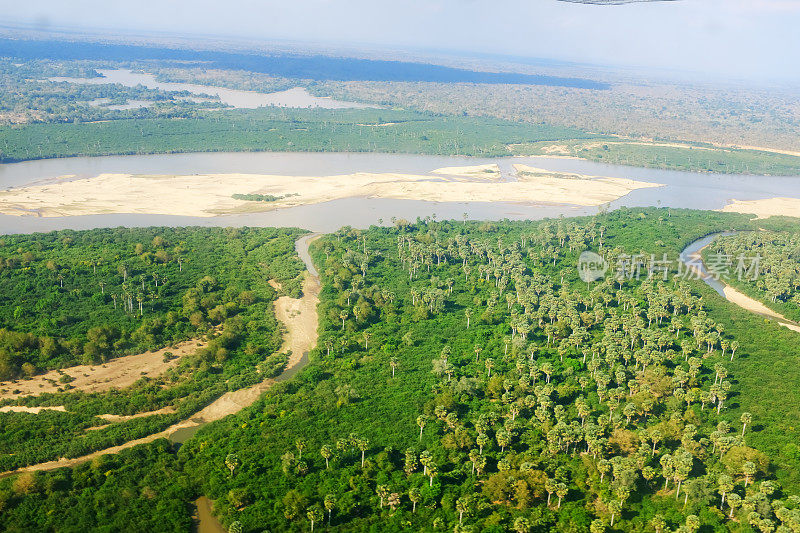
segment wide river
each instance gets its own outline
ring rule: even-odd
[[[512,163],[521,163],[552,170],[625,178],[664,184],[664,187],[639,189],[611,203],[610,207],[666,206],[679,208],[720,209],[733,199],[750,200],[778,197],[800,197],[800,177],[780,177],[692,173],[611,165],[575,159],[510,157],[496,159],[372,153],[343,153],[250,152],[246,153],[205,153],[64,158],[0,165],[0,189],[24,186],[66,175],[90,177],[103,173],[160,174],[249,173],[316,176],[369,172],[388,172],[426,174],[439,167],[498,163],[505,179],[513,177]],[[368,198],[349,198],[322,203],[251,214],[201,218],[176,216],[116,214],[47,218],[0,215],[0,233],[13,233],[118,226],[168,225],[301,227],[314,231],[329,232],[345,225],[364,228],[382,221],[386,225],[392,217],[411,219],[436,215],[438,219],[462,219],[465,213],[471,220],[526,219],[594,214],[599,209],[566,205],[488,202],[433,202]]]

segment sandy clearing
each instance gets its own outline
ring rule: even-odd
[[[497,179],[501,177],[501,172],[498,164],[487,164],[485,165],[462,166],[454,167],[444,167],[433,170],[432,174],[439,174],[448,176],[465,177],[485,179]]]
[[[785,155],[800,157],[800,151],[787,150],[747,145],[725,144],[717,144],[717,146],[743,150],[752,150]]]
[[[796,198],[782,197],[774,197],[774,198],[755,200],[741,200],[733,199],[730,204],[723,207],[720,211],[725,212],[735,212],[755,215],[759,218],[767,218],[771,216],[779,216],[800,217],[800,199]]]
[[[21,468],[14,471],[0,473],[0,477],[25,472],[50,470],[78,465],[103,455],[117,453],[126,449],[162,438],[169,438],[176,430],[194,427],[203,423],[218,420],[239,411],[255,402],[262,393],[275,383],[275,379],[268,379],[251,387],[227,393],[187,420],[176,423],[161,432],[127,442],[120,445],[97,451],[80,457],[68,459],[64,458]],[[284,296],[277,299],[275,303],[276,317],[283,322],[287,330],[280,352],[291,350],[292,354],[287,365],[287,370],[297,366],[303,355],[316,345],[318,320],[316,307],[319,302],[320,285],[318,279],[307,273],[303,286],[303,295],[299,300]]]
[[[34,414],[37,414],[43,411],[48,410],[63,412],[67,412],[64,406],[42,406],[38,407],[16,406],[8,405],[6,406],[0,407],[0,413],[15,412],[22,412]]]
[[[579,145],[578,147],[586,149],[591,149],[600,147],[604,145],[609,145],[613,144],[618,145],[626,145],[645,146],[660,147],[675,148],[691,150],[720,151],[731,151],[725,147],[704,147],[687,144],[663,142],[628,141],[596,141]]]
[[[596,177],[581,183],[552,171],[548,177],[530,181],[497,181],[452,174],[448,180],[436,179],[429,175],[386,173],[360,173],[323,177],[241,174],[175,175],[154,175],[103,174],[93,177],[0,191],[0,213],[19,216],[32,215],[47,217],[118,213],[157,214],[205,217],[312,204],[350,197],[405,199],[439,202],[516,202],[596,206],[615,200],[637,189],[662,185],[620,178]],[[232,194],[249,194],[292,195],[274,202],[256,202],[232,199]]]
[[[155,351],[115,358],[104,364],[94,365],[80,365],[35,376],[30,379],[0,382],[0,399],[17,399],[24,396],[37,395],[48,392],[55,392],[65,384],[58,382],[63,374],[75,378],[69,384],[73,391],[100,392],[115,388],[124,388],[130,386],[142,377],[156,377],[178,364],[181,357],[193,353],[207,345],[206,340],[189,340],[177,344],[173,347],[168,347]],[[171,352],[175,357],[167,362],[163,361],[165,352]]]
[[[513,167],[519,180],[525,182],[537,182],[540,178],[553,177],[563,179],[576,179],[581,180],[606,179],[602,176],[584,175],[584,174],[555,171],[535,167],[523,164],[512,164]]]
[[[157,410],[142,412],[131,415],[101,414],[96,417],[112,422],[119,422],[139,418],[164,414],[171,414],[175,413],[174,407],[168,406]]]

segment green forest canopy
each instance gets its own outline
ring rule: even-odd
[[[625,251],[675,255],[687,242],[716,230],[753,227],[744,215],[638,208],[593,218],[523,223],[426,222],[360,231],[344,229],[317,242],[313,253],[324,283],[320,307],[320,341],[307,368],[293,380],[275,386],[254,406],[205,428],[176,453],[154,445],[147,451],[178,473],[174,485],[186,491],[165,497],[164,504],[203,493],[213,498],[224,524],[246,531],[306,531],[311,521],[349,531],[458,529],[482,531],[597,530],[727,529],[791,527],[798,519],[798,450],[787,447],[798,429],[770,425],[797,409],[796,390],[782,388],[794,378],[770,372],[771,351],[796,346],[796,339],[734,309],[698,281],[601,280],[589,287],[577,279],[577,255],[586,248],[603,253],[612,265]],[[48,509],[84,494],[140,494],[139,480],[112,458],[106,476],[86,478],[99,467],[80,467],[80,484],[54,472],[3,482],[4,528],[48,527]],[[189,512],[175,506],[160,529],[173,531]],[[140,513],[155,505],[135,498]],[[796,350],[780,353],[796,363]],[[82,523],[94,528],[93,512]],[[777,401],[771,389],[788,395]]]

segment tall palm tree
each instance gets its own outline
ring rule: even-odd
[[[326,465],[326,469],[329,469],[329,461],[333,454],[333,452],[331,446],[327,444],[326,444],[321,447],[320,452],[321,456],[325,459]]]
[[[315,523],[323,519],[323,513],[321,509],[317,506],[313,506],[308,509],[307,513],[307,517],[311,524],[311,532],[313,533]]]
[[[331,522],[332,512],[335,507],[336,502],[335,495],[330,493],[325,495],[324,500],[324,506],[328,513],[328,526],[330,527]]]
[[[418,440],[420,440],[421,441],[423,430],[426,424],[427,424],[428,418],[426,415],[419,415],[416,420],[417,425],[420,427],[420,431]]]
[[[416,508],[416,504],[421,500],[421,491],[417,487],[413,487],[409,489],[408,494],[409,498],[412,503],[412,513],[415,513]]]

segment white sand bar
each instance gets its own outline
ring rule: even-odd
[[[577,175],[550,171],[545,175],[511,181],[486,180],[495,172],[484,172],[489,168],[473,167],[466,170],[444,169],[452,172],[446,180],[435,176],[393,173],[361,173],[327,176],[298,176],[258,174],[152,175],[103,174],[90,178],[56,181],[47,184],[18,188],[0,192],[0,214],[50,217],[118,213],[156,214],[206,217],[312,204],[350,197],[361,197],[418,200],[440,202],[511,202],[535,204],[564,204],[582,206],[596,206],[615,200],[636,189],[663,186],[659,184],[620,178],[587,176],[575,180]],[[233,199],[233,194],[260,194],[286,197],[274,202],[262,202]]]
[[[733,212],[753,214],[760,218],[767,218],[771,216],[781,216],[800,217],[800,199],[796,198],[778,197],[765,199],[746,201],[732,199],[732,202],[724,207],[721,211],[726,212]]]

